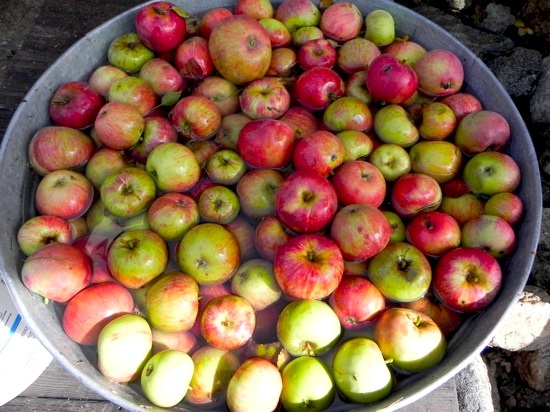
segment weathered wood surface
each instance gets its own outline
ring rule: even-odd
[[[45,0],[35,23],[34,29],[25,34],[21,49],[11,51],[12,55],[4,68],[5,84],[0,101],[0,136],[3,137],[13,114],[26,93],[47,67],[78,39],[95,27],[130,7],[140,4],[142,0]],[[121,408],[103,399],[92,390],[82,384],[69,374],[54,360],[41,377],[18,397],[7,404],[0,407],[1,412],[41,411],[69,412],[76,411],[119,411]],[[455,383],[453,379],[416,403],[403,409],[414,412],[437,411],[458,412],[458,404]]]

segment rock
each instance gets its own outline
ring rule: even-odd
[[[543,58],[542,65],[541,74],[536,88],[531,99],[530,108],[532,120],[537,123],[546,123],[550,124],[550,56]]]
[[[542,211],[542,218],[539,241],[530,277],[528,283],[540,287],[546,291],[550,291],[550,265],[547,264],[550,260],[550,209],[545,207]]]
[[[489,379],[487,367],[480,354],[473,358],[472,362],[455,376],[455,382],[457,389],[457,394],[460,412],[471,412],[494,411],[491,384]]]
[[[511,9],[504,5],[492,3],[489,3],[485,10],[486,16],[480,24],[481,27],[487,30],[497,34],[503,34],[509,26],[513,24],[515,20],[515,16],[511,15]]]
[[[542,65],[543,55],[538,51],[521,47],[513,48],[511,55],[500,56],[487,65],[490,68],[509,94],[514,97],[528,96],[533,90],[536,84],[537,79],[542,69]]]
[[[548,345],[550,341],[550,295],[543,290],[535,286],[527,285],[524,290],[518,301],[512,308],[506,317],[489,344],[489,346],[498,347],[510,351],[532,351],[540,349]]]
[[[526,26],[533,31],[533,36],[536,36],[550,43],[550,0],[526,0],[523,5],[520,13],[518,17],[522,19]]]
[[[550,390],[550,342],[544,347],[535,351],[525,352],[520,352],[513,355],[513,365],[524,381],[532,388],[540,392]]]
[[[447,0],[448,3],[450,8],[457,10],[462,10],[469,7],[472,3],[472,0]]]

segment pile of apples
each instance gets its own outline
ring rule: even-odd
[[[141,7],[135,18],[135,30],[111,41],[105,66],[91,68],[89,80],[65,82],[53,94],[49,108],[52,124],[39,129],[30,141],[28,152],[31,167],[40,178],[35,194],[36,215],[21,225],[17,239],[25,258],[21,275],[26,287],[63,308],[62,327],[71,340],[97,349],[99,371],[109,380],[123,383],[139,381],[145,398],[157,406],[227,407],[230,411],[323,410],[341,402],[368,403],[384,399],[394,388],[400,377],[434,367],[445,357],[448,340],[470,315],[486,308],[497,297],[503,281],[502,264],[516,247],[516,228],[523,216],[523,203],[515,193],[522,177],[518,165],[505,151],[511,138],[509,124],[500,114],[485,109],[476,97],[463,91],[464,71],[460,59],[450,50],[427,50],[413,39],[396,38],[394,20],[386,10],[376,9],[364,16],[354,3],[286,0],[276,7],[267,0],[238,0],[232,9],[216,8],[196,17],[164,0]]]

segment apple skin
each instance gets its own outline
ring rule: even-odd
[[[382,48],[391,44],[395,39],[395,23],[392,15],[384,9],[376,9],[369,12],[365,18],[365,38],[371,41],[378,47]]]
[[[290,105],[290,95],[287,89],[280,80],[274,77],[262,77],[264,78],[254,80],[247,84],[240,93],[239,98],[241,111],[253,120],[264,118],[265,119],[279,119],[288,109]]]
[[[443,97],[440,102],[445,104],[450,107],[455,115],[457,122],[459,122],[467,115],[474,112],[477,112],[483,109],[482,103],[474,96],[471,94],[462,92],[458,92],[451,95]]]
[[[342,329],[338,317],[331,307],[325,301],[317,300],[295,300],[286,305],[279,316],[277,323],[277,337],[291,356],[300,357],[309,357],[320,356],[326,353],[337,344],[342,334]],[[320,323],[323,327],[319,328]]]
[[[228,115],[238,113],[240,108],[239,97],[239,90],[237,86],[226,79],[219,76],[211,75],[203,79],[193,87],[191,94],[206,97],[214,103],[218,108],[222,116],[222,118]]]
[[[183,400],[188,390],[194,371],[194,365],[191,356],[185,352],[177,350],[166,350],[154,354],[147,362],[142,371],[140,379],[140,385],[147,399],[152,403],[157,406],[169,408],[176,405]]]
[[[505,153],[493,151],[487,151],[476,154],[465,162],[463,173],[463,179],[474,194],[490,196],[500,192],[514,192],[519,185],[521,178],[521,171],[519,166],[513,158]]]
[[[122,35],[112,40],[108,47],[107,56],[109,64],[129,74],[138,73],[145,62],[149,61],[155,57],[155,53],[144,44],[137,33],[131,32]]]
[[[23,284],[30,290],[47,299],[63,303],[68,302],[71,298],[90,284],[92,273],[92,268],[90,259],[83,251],[69,244],[55,242],[44,246],[26,258],[21,269],[21,276]]]
[[[335,169],[330,180],[334,187],[340,204],[344,206],[352,204],[365,203],[377,207],[383,203],[386,195],[386,181],[383,175],[378,168],[371,163],[363,160],[352,160],[344,163]]]
[[[94,123],[94,129],[101,143],[106,146],[116,150],[125,150],[130,148],[138,142],[145,128],[145,120],[138,108],[128,103],[122,102],[108,102],[102,107],[97,116]]]
[[[146,62],[141,68],[139,72],[139,78],[152,89],[157,96],[164,96],[169,93],[175,93],[183,91],[187,87],[187,82],[173,65],[164,59],[156,57]]]
[[[295,133],[295,136],[298,140],[318,130],[318,121],[314,114],[308,110],[300,106],[291,106],[279,120],[280,120],[292,127]]]
[[[408,242],[415,246],[425,254],[431,256],[440,256],[446,252],[459,246],[462,239],[461,229],[457,221],[450,215],[437,210],[435,211],[423,212],[412,218],[408,224],[406,230],[406,237]]]
[[[372,138],[366,133],[354,130],[347,130],[336,133],[336,135],[342,143],[345,151],[344,158],[344,162],[355,160],[364,160],[371,154],[374,148],[374,143]]]
[[[217,223],[225,225],[234,220],[240,212],[240,203],[237,194],[229,187],[221,185],[215,185],[205,189],[201,194],[197,202],[199,213],[203,222]]]
[[[258,257],[254,242],[255,234],[255,228],[243,215],[239,215],[230,222],[224,225],[236,238],[239,246],[240,254],[240,261],[243,262],[253,258]]]
[[[451,51],[443,49],[433,49],[428,51],[418,59],[414,69],[418,78],[418,89],[423,93],[429,96],[445,96],[453,94],[457,92],[461,89],[464,79],[464,69],[462,63],[458,57]]]
[[[221,126],[222,115],[216,104],[204,96],[196,95],[188,95],[179,100],[171,109],[168,116],[172,124],[184,139],[207,140],[213,137],[217,132]]]
[[[127,151],[129,157],[139,163],[145,164],[148,156],[155,147],[163,143],[170,142],[176,142],[178,137],[178,133],[167,118],[162,116],[151,115],[144,118],[145,124],[142,135],[136,144]]]
[[[185,400],[193,405],[203,405],[206,407],[221,406],[225,400],[225,390],[232,376],[241,364],[234,352],[223,350],[208,345],[202,347],[192,354],[192,359],[195,367],[193,376]]]
[[[207,40],[209,39],[212,29],[217,23],[225,18],[235,14],[227,8],[222,7],[218,7],[209,10],[205,13],[200,20],[198,31],[198,35],[203,38]]]
[[[198,314],[199,304],[199,287],[196,281],[190,276],[178,271],[172,271],[158,278],[148,289],[146,296],[147,317],[152,327],[168,332],[181,332],[189,330],[194,324]]]
[[[463,225],[462,230],[462,245],[466,247],[477,247],[481,248],[489,253],[494,257],[498,259],[508,256],[516,249],[517,243],[517,237],[513,228],[507,221],[500,217],[496,216],[484,214],[472,219]]]
[[[463,157],[462,153],[456,145],[449,141],[443,140],[423,140],[414,144],[409,150],[409,154],[411,161],[411,168],[414,173],[422,173],[431,176],[440,184],[445,183],[457,177],[461,171],[461,167],[463,164]]]
[[[410,218],[416,216],[419,212],[434,210],[438,208],[442,200],[442,191],[440,186],[434,178],[425,174],[419,173],[408,173],[397,179],[391,190],[391,203],[395,212],[403,218]]]
[[[348,2],[332,4],[323,11],[318,25],[326,37],[339,43],[343,43],[359,36],[361,30],[363,25],[363,17],[361,12],[355,4]]]
[[[107,97],[110,86],[116,81],[123,77],[127,77],[129,74],[122,70],[109,64],[105,64],[96,68],[92,73],[88,79],[88,84],[98,93],[105,98]]]
[[[305,71],[299,75],[294,86],[295,99],[306,109],[313,112],[319,112],[325,110],[331,102],[345,95],[345,83],[341,76],[334,70],[326,67],[318,66]]]
[[[275,365],[268,360],[258,357],[250,357],[241,364],[229,382],[227,389],[226,400],[229,411],[251,412],[262,411],[273,411],[277,409],[281,392],[283,386],[281,374]]]
[[[318,173],[320,175],[325,177],[344,162],[345,149],[342,143],[335,134],[327,131],[318,130],[298,140],[293,153],[293,164],[295,170],[307,170]]]
[[[487,252],[480,248],[461,247],[448,252],[439,259],[434,269],[433,290],[436,297],[445,305],[458,312],[471,313],[483,310],[495,299],[499,292],[503,281],[501,268],[497,260]]]
[[[402,176],[410,172],[412,168],[410,156],[407,150],[398,144],[390,143],[383,143],[375,147],[374,147],[368,158],[369,162],[376,166],[382,174],[387,182],[393,182]]]
[[[27,256],[31,255],[44,246],[51,243],[56,242],[71,244],[75,239],[68,220],[57,216],[49,215],[37,215],[26,220],[19,228],[17,234],[17,243],[22,252]]]
[[[420,123],[418,127],[421,137],[428,140],[442,140],[448,138],[455,130],[457,123],[456,116],[450,107],[440,102],[435,101],[423,104],[421,110],[421,116]]]
[[[197,282],[201,285],[213,285],[223,283],[233,276],[237,269],[240,263],[240,254],[239,245],[234,235],[222,225],[215,223],[200,223],[188,231],[181,240],[178,247],[176,258],[177,263],[181,271],[194,277]]]
[[[83,129],[93,125],[97,114],[105,102],[105,99],[86,82],[80,81],[70,81],[62,84],[57,88],[52,97],[49,104],[49,113],[52,120],[55,125],[69,127],[76,129]]]
[[[291,78],[293,70],[297,63],[297,54],[292,48],[288,47],[279,47],[272,50],[272,56],[268,70],[266,73],[266,76],[278,77],[284,79]]]
[[[371,258],[368,265],[369,277],[370,280],[388,300],[395,302],[408,302],[416,300],[424,296],[428,291],[432,278],[432,269],[426,256],[417,248],[411,244],[403,242],[390,242],[383,250]]]
[[[169,257],[167,245],[161,237],[151,230],[145,229],[127,229],[112,241],[109,247],[107,258],[108,267],[114,278],[124,286],[131,289],[136,289],[143,286],[163,273],[167,266]]]
[[[120,151],[106,147],[101,147],[95,152],[86,164],[84,171],[85,176],[90,180],[95,189],[99,190],[105,178],[112,173],[121,169],[129,165],[130,163],[130,158]]]
[[[274,261],[278,248],[289,240],[293,235],[290,234],[277,216],[267,216],[259,221],[256,226],[254,240],[254,244],[257,251],[260,256],[270,261]]]
[[[516,194],[509,192],[501,192],[490,197],[484,204],[484,213],[488,215],[494,215],[502,218],[512,226],[517,225],[524,215],[524,204],[522,199]]]
[[[345,80],[345,96],[351,96],[356,97],[368,105],[372,104],[372,97],[366,86],[366,70],[359,70],[354,72]]]
[[[373,99],[377,101],[381,101],[392,104],[401,104],[411,97],[415,91],[418,85],[418,79],[415,71],[408,66],[402,63],[394,55],[382,53],[381,55],[373,59],[366,72],[366,81],[367,87]]]
[[[177,240],[181,239],[191,228],[198,224],[200,220],[200,216],[196,202],[189,196],[185,194],[176,192],[172,192],[162,194],[153,201],[147,210],[147,221],[150,227],[166,241]]]
[[[330,103],[323,113],[323,122],[326,128],[335,133],[347,130],[355,130],[364,132],[368,132],[373,127],[373,115],[367,104],[358,98],[351,96],[343,96]]]
[[[335,312],[344,328],[350,330],[358,330],[363,329],[369,325],[377,315],[383,311],[386,307],[385,297],[380,292],[366,277],[358,275],[346,275],[341,280],[338,286],[330,296],[328,302]]]
[[[254,19],[259,20],[268,18],[272,18],[274,14],[274,8],[269,0],[237,0],[233,8],[233,14],[246,14]]]
[[[221,123],[220,127],[214,138],[214,141],[220,148],[225,149],[236,150],[236,146],[240,131],[244,125],[253,120],[241,113],[236,113],[234,114],[229,114],[223,117]]]
[[[377,401],[383,399],[390,393],[393,388],[393,376],[376,342],[366,337],[355,337],[344,342],[337,348],[332,361],[332,369],[334,374],[335,384],[339,392],[349,401],[363,404]]]
[[[108,102],[122,102],[130,104],[138,109],[143,116],[146,116],[154,110],[159,105],[159,98],[152,88],[140,78],[135,76],[129,76],[118,80],[111,85],[107,98]]]
[[[82,216],[90,209],[94,196],[94,189],[92,183],[84,174],[64,169],[60,169],[49,173],[42,177],[36,188],[34,203],[39,214],[56,216],[68,220],[72,220]]]
[[[89,286],[82,290],[70,299],[63,313],[62,322],[62,326],[65,333],[74,341],[82,345],[88,346],[97,344],[100,332],[106,324],[116,317],[126,313],[132,313],[134,309],[134,301],[130,291],[118,283],[113,281],[108,281]]]
[[[273,262],[263,259],[250,259],[241,264],[231,280],[231,290],[233,294],[240,296],[248,301],[256,311],[261,311],[278,301],[282,294],[281,290],[276,281],[273,270]]]
[[[337,60],[336,65],[338,69],[349,76],[358,73],[363,72],[361,85],[368,94],[368,99],[365,103],[370,103],[372,98],[366,84],[366,69],[381,53],[380,49],[371,41],[363,37],[357,37],[347,41],[339,46],[337,50]]]
[[[240,178],[236,185],[236,191],[241,205],[241,209],[246,216],[256,220],[267,216],[275,215],[275,194],[280,186],[284,181],[284,176],[280,171],[272,169],[267,169],[262,168],[248,171]]]
[[[293,237],[278,248],[273,265],[274,278],[284,294],[294,299],[323,299],[329,296],[336,288],[342,279],[344,268],[344,264],[341,252],[335,242],[323,235],[307,233]]]
[[[98,368],[102,375],[111,381],[115,382],[124,383],[135,381],[140,379],[142,370],[149,359],[152,355],[152,335],[150,326],[142,316],[134,314],[123,314],[111,320],[111,321],[104,326],[99,335],[97,347],[98,359]]]
[[[390,223],[391,229],[390,242],[404,242],[406,239],[406,227],[403,221],[399,215],[394,212],[390,210],[384,210],[383,213],[386,217]]]
[[[383,213],[375,206],[363,203],[358,203],[345,206],[337,211],[331,224],[330,231],[330,237],[340,249],[345,260],[352,261],[369,259],[385,248],[389,241],[391,234],[391,227],[389,222]]]
[[[374,340],[378,345],[385,359],[392,359],[391,366],[397,370],[409,374],[423,371],[440,363],[446,353],[447,347],[447,342],[442,332],[432,319],[424,313],[409,309],[396,307],[388,309],[379,316],[374,328]]]
[[[373,124],[373,129],[377,136],[383,143],[396,144],[404,148],[409,148],[419,140],[420,136],[418,129],[409,113],[402,106],[395,104],[388,104],[379,109],[374,115]]]
[[[472,193],[465,193],[457,197],[451,196],[443,196],[441,204],[438,210],[439,210],[452,216],[456,220],[460,227],[467,223],[468,221],[481,215],[484,213],[484,204],[482,200]]]
[[[336,62],[337,58],[337,52],[335,48],[329,40],[324,38],[322,39],[317,39],[307,42],[299,48],[296,57],[296,62],[302,69],[306,70],[318,66],[332,68]]]
[[[496,112],[488,110],[481,110],[466,115],[457,125],[454,137],[455,144],[467,155],[472,156],[485,150],[501,151],[507,146],[511,138],[511,134],[510,127],[507,121],[503,116]]]
[[[230,294],[212,299],[203,309],[200,320],[200,328],[203,336],[209,344],[220,349],[227,350],[234,350],[243,347],[250,339],[253,333],[256,323],[256,317],[254,309],[250,303],[242,297]]]
[[[321,12],[315,4],[309,0],[285,0],[275,10],[274,16],[277,20],[282,21],[289,30],[292,33],[301,27],[310,26],[318,26],[321,16]]]
[[[161,351],[169,349],[182,351],[191,354],[193,354],[202,344],[201,340],[194,334],[192,330],[181,332],[166,332],[151,326],[153,343],[153,352],[157,353]]]
[[[174,9],[175,6],[170,2],[158,1],[141,7],[135,17],[134,23],[137,34],[141,40],[147,47],[156,52],[166,52],[174,49],[185,39],[187,29],[185,18],[181,17]]]
[[[262,26],[265,29],[269,36],[272,48],[272,57],[271,66],[273,63],[275,49],[282,49],[291,50],[296,53],[295,49],[288,47],[291,46],[291,41],[292,37],[291,34],[285,25],[281,22],[272,17],[264,17],[266,18],[256,19]],[[267,75],[270,76],[271,75],[268,69]]]
[[[214,73],[214,64],[208,48],[208,40],[199,36],[192,36],[187,39],[177,46],[174,56],[174,65],[181,75],[186,81],[193,82],[201,81],[210,76]]]
[[[209,51],[216,69],[227,80],[238,85],[246,84],[265,75],[270,65],[272,51],[270,38],[267,32],[259,22],[247,15],[234,15],[221,20],[212,30],[208,43]]]
[[[276,203],[275,203],[277,215],[285,226],[291,230],[298,233],[312,233],[317,232],[323,229],[329,224],[337,210],[337,198],[335,190],[329,181],[324,177],[314,172],[302,170],[295,172],[287,177],[276,193]]]
[[[280,398],[281,404],[286,411],[293,412],[306,410],[315,411],[320,411],[328,409],[333,402],[336,396],[336,391],[333,374],[326,362],[320,358],[308,356],[302,356],[292,360],[285,366],[281,372],[283,387]]]
[[[29,143],[28,150],[28,154],[29,162],[35,172],[41,176],[43,176],[49,172],[61,169],[71,169],[85,166],[95,152],[96,146],[93,141],[89,136],[82,132],[73,128],[60,126],[45,126],[37,131],[32,137]]]
[[[396,39],[391,43],[383,48],[384,53],[392,54],[400,61],[414,69],[417,61],[422,55],[426,53],[426,49],[418,43],[411,40]]]

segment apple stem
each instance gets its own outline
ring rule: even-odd
[[[386,365],[389,364],[393,363],[393,358],[387,358],[389,359],[385,359],[385,363]]]

